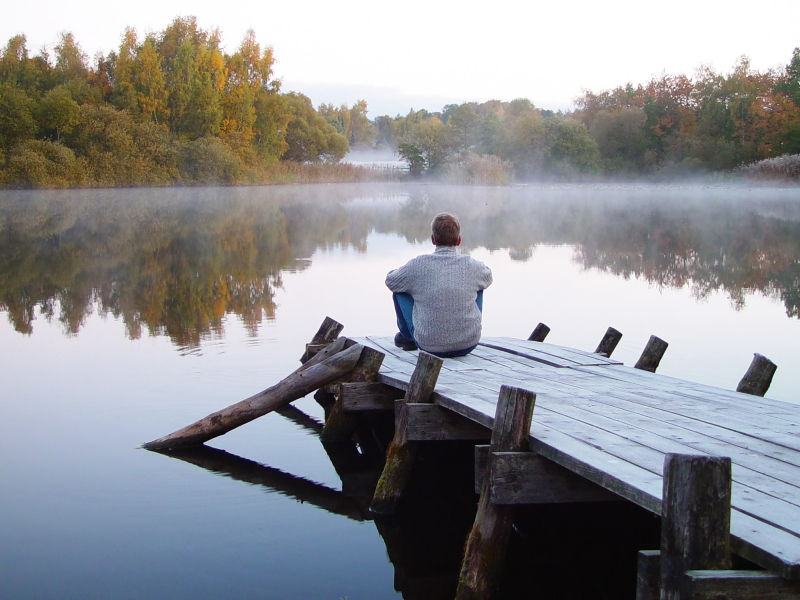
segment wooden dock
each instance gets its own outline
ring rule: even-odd
[[[394,440],[389,444],[380,480],[361,492],[360,504],[380,516],[395,512],[413,466],[417,442],[456,441],[475,442],[475,490],[480,496],[475,523],[466,543],[457,599],[494,597],[516,506],[628,501],[661,517],[661,548],[641,548],[638,559],[637,600],[800,598],[800,406],[761,397],[776,367],[759,354],[738,389],[761,388],[752,394],[730,391],[654,374],[667,343],[651,337],[656,356],[643,357],[634,369],[607,357],[622,335],[611,327],[595,353],[534,341],[509,338],[484,338],[472,354],[443,360],[420,351],[402,351],[388,337],[338,338],[342,326],[328,318],[307,348],[304,366],[275,386],[143,447],[173,453],[197,445],[319,388],[326,405],[326,422],[319,435],[332,459],[349,444],[354,458],[361,455],[353,446],[360,413],[394,411]],[[321,506],[333,503],[330,490],[314,490]],[[732,554],[742,558],[747,570],[732,570]],[[190,453],[191,462],[209,463],[206,454]],[[758,376],[756,363],[767,364],[766,375]],[[546,327],[530,336],[544,338]]]
[[[663,467],[667,453],[731,457],[732,468],[731,543],[733,552],[788,580],[800,580],[800,406],[706,386],[635,369],[596,354],[544,343],[507,338],[483,338],[478,348],[465,357],[444,360],[433,395],[433,403],[492,430],[500,385],[511,385],[536,393],[536,403],[530,430],[530,450],[581,477],[660,516],[662,512]],[[420,352],[405,352],[395,347],[391,338],[369,337],[354,340],[386,354],[378,376],[380,383],[406,390]]]

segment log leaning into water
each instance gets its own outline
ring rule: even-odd
[[[190,425],[163,437],[144,444],[143,448],[152,450],[185,447],[200,444],[230,431],[267,413],[304,396],[326,384],[336,380],[353,370],[358,361],[365,346],[358,344],[328,357],[328,349],[339,345],[338,341],[327,348],[279,383],[249,398],[210,415]],[[345,345],[342,338],[341,346]]]

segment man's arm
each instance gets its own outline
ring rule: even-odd
[[[392,292],[397,293],[409,292],[408,283],[408,264],[402,266],[389,272],[386,277],[385,284]]]

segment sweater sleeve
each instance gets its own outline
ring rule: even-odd
[[[385,284],[392,292],[397,293],[409,292],[409,279],[408,275],[409,267],[409,263],[403,266],[389,272],[386,277]]]

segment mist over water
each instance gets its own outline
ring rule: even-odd
[[[438,211],[454,212],[462,221],[463,250],[492,267],[495,281],[484,297],[484,335],[526,337],[540,320],[553,328],[547,342],[592,351],[609,325],[625,334],[613,357],[632,366],[652,333],[671,343],[658,372],[733,390],[757,351],[779,365],[769,397],[797,403],[800,375],[794,372],[800,331],[800,189],[693,185],[548,185],[487,188],[398,184],[0,192],[0,359],[4,368],[0,396],[5,415],[0,422],[0,592],[5,597],[238,597],[365,598],[396,598],[393,535],[378,531],[341,492],[342,480],[313,433],[324,412],[310,397],[295,403],[306,416],[272,414],[214,441],[215,451],[177,461],[135,447],[272,385],[296,368],[303,348],[326,314],[345,324],[344,335],[393,335],[396,328],[384,274],[417,254],[430,252],[430,220]]]

